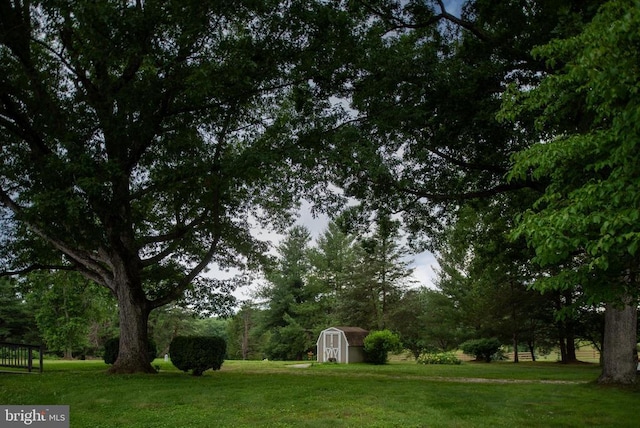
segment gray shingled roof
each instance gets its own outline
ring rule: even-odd
[[[333,327],[339,330],[343,331],[347,339],[349,346],[364,346],[364,339],[368,334],[369,332],[359,327]]]

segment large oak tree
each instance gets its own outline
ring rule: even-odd
[[[144,356],[149,311],[182,297],[187,292],[207,291],[215,299],[215,286],[201,277],[211,263],[223,269],[249,262],[264,247],[250,235],[251,218],[259,223],[280,222],[312,185],[301,186],[303,176],[319,177],[310,165],[302,171],[291,158],[296,152],[290,124],[297,111],[309,115],[312,108],[303,102],[329,82],[313,83],[312,78],[331,63],[318,64],[314,57],[320,49],[328,49],[333,30],[349,26],[326,27],[327,21],[335,18],[321,2],[239,1],[17,1],[0,1],[0,210],[3,274],[17,274],[39,269],[72,269],[110,290],[118,302],[120,322],[120,352],[111,372],[154,372]],[[286,106],[289,93],[299,94],[298,110]]]

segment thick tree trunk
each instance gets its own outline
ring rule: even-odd
[[[117,288],[117,297],[119,309],[120,335],[118,358],[109,370],[110,373],[120,374],[131,373],[157,373],[148,360],[148,320],[150,308],[141,287],[133,286],[129,282],[121,285]]]
[[[636,348],[637,310],[635,301],[620,308],[608,303],[605,309],[605,330],[602,357],[603,370],[597,382],[604,384],[636,384],[637,353]]]

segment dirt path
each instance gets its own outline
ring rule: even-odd
[[[446,382],[471,383],[479,383],[512,384],[584,384],[589,383],[586,381],[577,381],[555,380],[541,380],[519,379],[503,379],[481,378],[455,377],[443,377],[436,376],[423,379]]]
[[[515,379],[493,378],[454,377],[436,376],[417,376],[413,375],[399,376],[389,376],[385,374],[361,373],[341,373],[340,376],[349,377],[369,376],[372,377],[386,377],[394,379],[403,379],[420,380],[440,382],[465,383],[503,384],[564,384],[568,385],[583,384],[587,384],[588,381],[551,380],[546,379]],[[305,369],[311,367],[313,364],[298,364],[286,366],[292,368]]]

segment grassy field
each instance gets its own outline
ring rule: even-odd
[[[0,374],[0,404],[70,404],[71,427],[328,427],[586,427],[638,427],[636,406],[640,398],[640,392],[634,389],[606,388],[593,384],[599,373],[597,365],[587,364],[567,367],[554,363],[465,363],[459,366],[423,366],[410,362],[394,362],[386,366],[315,364],[299,368],[295,363],[226,361],[221,371],[207,372],[201,377],[193,377],[178,371],[169,363],[158,360],[161,371],[156,375],[113,376],[105,374],[106,366],[103,362],[83,362],[45,361],[43,374]]]

